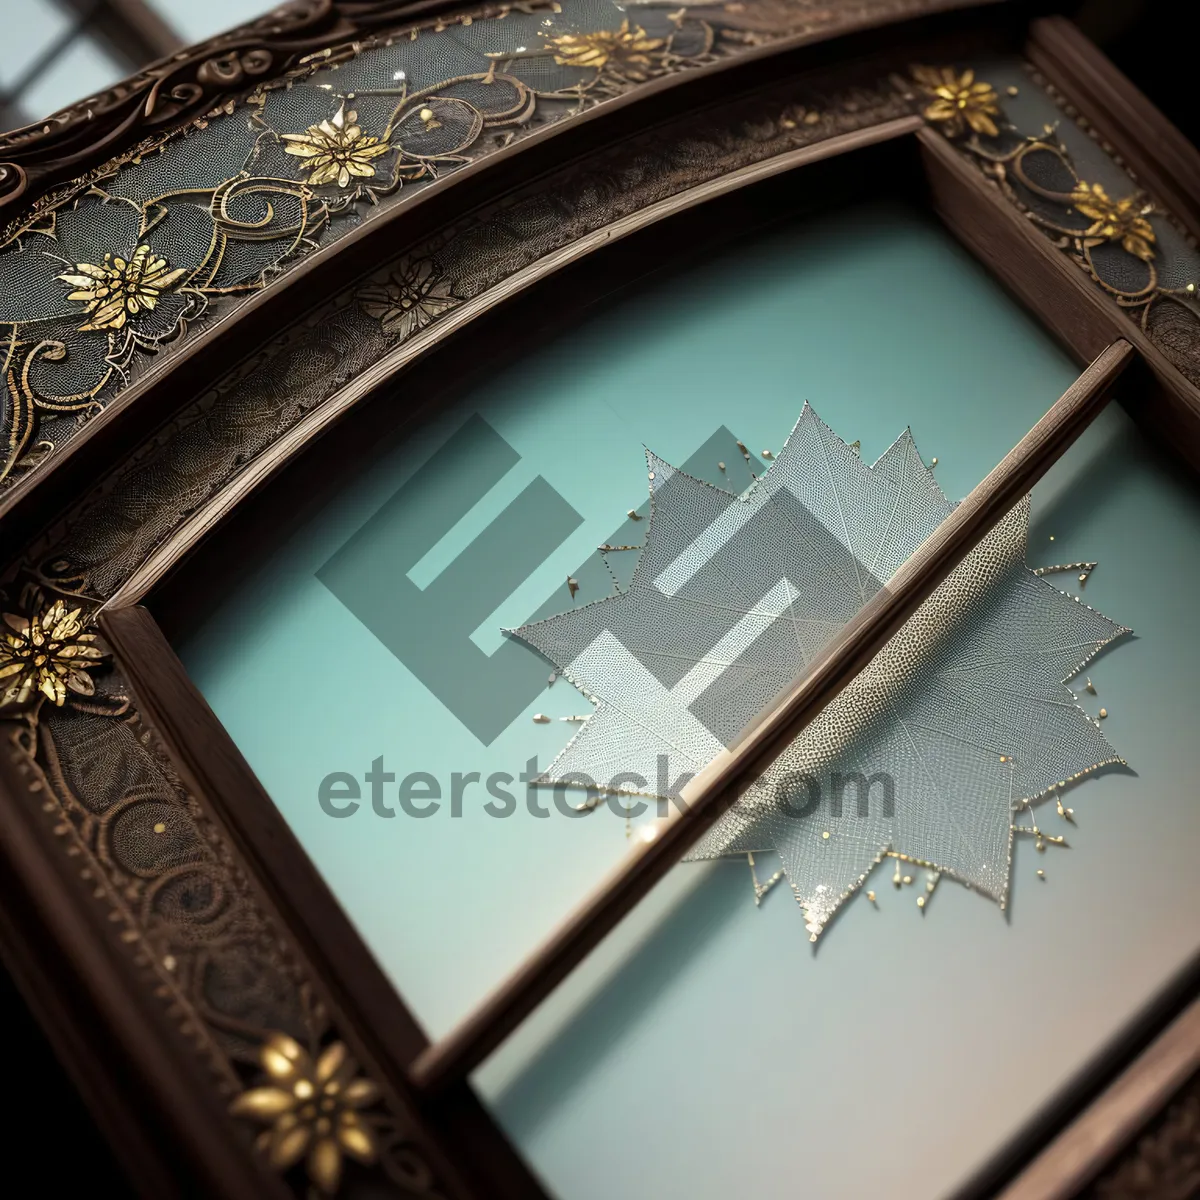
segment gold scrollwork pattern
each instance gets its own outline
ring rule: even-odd
[[[403,5],[388,1],[306,0],[158,66],[39,125],[0,138],[0,210],[23,195],[30,171],[43,170],[59,150],[73,163],[88,157],[79,140],[113,124],[112,139],[139,127],[141,141],[38,200],[0,235],[0,492],[37,467],[121,392],[191,337],[195,326],[232,309],[312,250],[332,244],[362,221],[463,165],[664,76],[695,70],[763,43],[952,6],[955,0],[860,0],[835,7],[806,0],[754,0],[694,9],[652,0],[620,7],[612,0],[525,0],[379,31],[403,20]],[[156,263],[157,281],[147,278],[145,264]]]
[[[1194,279],[1165,284],[1162,246],[1152,218],[1170,220],[1129,178],[1123,192],[1081,176],[1056,123],[1047,123],[1037,133],[1025,133],[1006,117],[997,90],[967,69],[913,67],[912,82],[921,97],[923,115],[974,159],[1009,201],[1076,263],[1141,328],[1190,382],[1200,387],[1200,299]]]
[[[912,104],[884,78],[847,79],[840,76],[778,87],[648,132],[456,222],[453,227],[400,252],[395,260],[316,308],[175,416],[90,496],[46,532],[24,559],[41,580],[52,583],[68,570],[99,603],[113,594],[178,528],[181,522],[230,484],[281,437],[337,397],[339,390],[417,335],[430,336],[440,321],[461,320],[469,304],[476,312],[516,273],[553,260],[566,246],[658,202],[745,167],[833,136],[912,114]]]

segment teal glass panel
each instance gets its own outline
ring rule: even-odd
[[[908,424],[951,498],[967,493],[1076,377],[1076,367],[951,238],[922,214],[887,202],[816,220],[790,221],[652,280],[526,357],[496,365],[486,385],[356,470],[338,496],[279,545],[177,646],[185,664],[418,1019],[436,1037],[462,1018],[630,851],[624,821],[606,809],[571,819],[519,778],[533,758],[544,768],[578,728],[557,718],[587,713],[587,701],[501,630],[611,592],[614,581],[594,547],[635,542],[648,490],[643,446],[703,477],[743,487],[749,477],[734,442],[777,451],[806,401],[872,461]],[[475,1080],[497,1117],[562,1200],[680,1196],[716,1200],[774,1187],[791,1196],[941,1195],[1003,1143],[1196,948],[1200,884],[1187,862],[1200,834],[1189,778],[1190,700],[1200,658],[1189,624],[1200,512],[1191,483],[1146,450],[1123,413],[1111,411],[1036,492],[1030,565],[1099,558],[1085,598],[1138,633],[1093,664],[1110,738],[1138,774],[1108,774],[1075,791],[1071,850],[1019,844],[1010,913],[945,882],[922,917],[912,887],[896,892],[881,871],[878,910],[858,898],[812,952],[802,916],[781,888],[755,909],[745,862],[681,866]],[[609,556],[619,576],[632,568],[633,552]]]

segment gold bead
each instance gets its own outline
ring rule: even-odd
[[[431,108],[425,107],[420,110],[419,117],[423,122],[427,122],[433,119],[434,114]]]
[[[1108,714],[1106,708],[1101,708],[1098,714],[1100,718],[1106,718]]]
[[[158,822],[153,827],[154,834],[163,834],[166,830],[166,825],[162,822]]]
[[[1042,869],[1038,869],[1036,873],[1039,878],[1045,880],[1045,874]]]
[[[1012,97],[1016,97],[1019,93],[1019,89],[1014,85],[1009,85],[1006,90],[1008,96]]]
[[[875,892],[872,890],[866,893],[868,901],[874,904],[876,901],[876,897]]]
[[[925,905],[926,896],[922,895],[917,897],[917,904],[918,908],[923,909]]]
[[[912,881],[912,876],[908,875],[904,875],[902,882],[906,885],[911,885]]]
[[[831,837],[829,831],[822,831],[822,839],[827,840]]]
[[[939,459],[935,456],[931,460],[930,466],[937,467]]]
[[[726,463],[722,461],[717,464],[720,471],[724,473],[726,470]]]

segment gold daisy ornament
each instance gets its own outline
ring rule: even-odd
[[[991,85],[975,79],[974,71],[969,69],[960,74],[950,67],[938,68],[923,66],[912,67],[913,78],[931,100],[922,111],[927,120],[941,124],[948,136],[957,136],[968,128],[975,133],[995,137],[999,131],[993,118],[1001,115],[998,95]]]
[[[334,1195],[340,1183],[345,1155],[369,1165],[377,1159],[378,1147],[375,1135],[358,1114],[381,1098],[377,1085],[359,1073],[343,1042],[331,1043],[315,1060],[292,1037],[276,1032],[267,1039],[260,1051],[260,1063],[271,1082],[240,1094],[229,1107],[232,1114],[268,1125],[258,1141],[273,1169],[285,1172],[303,1160],[310,1180],[325,1195]]]
[[[300,169],[308,173],[308,183],[313,186],[336,182],[339,188],[348,188],[353,178],[371,178],[376,174],[374,160],[392,149],[390,143],[364,133],[357,123],[357,112],[346,110],[344,102],[333,117],[310,127],[302,134],[282,134],[285,152],[301,158]]]
[[[78,328],[82,330],[121,329],[129,317],[155,308],[161,295],[175,286],[186,273],[184,268],[171,269],[166,259],[154,253],[148,245],[140,244],[128,260],[107,252],[100,264],[78,263],[72,270],[57,277],[75,289],[68,294],[68,299],[83,302],[90,319]]]
[[[41,612],[30,616],[3,614],[4,627],[0,634],[0,706],[21,705],[41,695],[58,706],[64,705],[68,691],[87,696],[94,694],[94,684],[89,674],[104,654],[95,644],[95,634],[88,632],[81,608],[68,609],[63,601],[57,600]]]
[[[1117,201],[1111,199],[1100,184],[1088,184],[1081,181],[1072,196],[1072,202],[1076,210],[1093,221],[1084,236],[1120,243],[1126,251],[1147,262],[1154,256],[1155,232],[1146,217],[1151,208],[1140,197],[1133,196]]]

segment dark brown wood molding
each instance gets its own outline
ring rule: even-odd
[[[186,124],[260,81],[282,75],[306,54],[366,36],[405,21],[435,16],[461,6],[460,0],[292,0],[259,18],[207,41],[165,57],[107,89],[21,129],[0,135],[0,224],[9,221],[51,189],[84,174],[148,137]]]
[[[502,12],[504,3],[472,5],[461,0],[291,0],[258,19],[162,59],[109,88],[19,130],[0,134],[0,226],[13,219],[52,189],[76,179],[148,137],[182,127],[263,82],[282,76],[308,55],[333,47],[346,46],[392,29],[464,11]],[[996,4],[1002,0],[895,0],[876,11],[852,11],[820,28],[765,41],[697,70],[710,72],[851,32],[880,27],[938,12]],[[648,95],[669,81],[664,77],[637,89],[638,96]],[[522,0],[549,7],[553,0]]]
[[[1111,339],[1123,338],[1136,348],[1151,374],[1142,387],[1122,391],[1122,404],[1168,453],[1179,456],[1194,470],[1200,470],[1200,391],[1180,373],[1148,336],[1096,287],[1093,282],[1024,217],[967,159],[939,133],[927,127],[918,132],[934,207],[952,232],[1081,360],[1086,361]]]
[[[138,606],[102,612],[99,626],[113,650],[142,715],[163,740],[181,777],[214,811],[318,977],[330,992],[337,1025],[360,1038],[417,1126],[439,1178],[460,1179],[457,1195],[479,1200],[547,1200],[539,1184],[464,1083],[432,1105],[422,1104],[407,1083],[407,1066],[428,1045],[426,1037],[257,778],[195,686],[149,612]]]
[[[1033,21],[1026,53],[1031,62],[1092,127],[1098,136],[1124,163],[1146,190],[1183,224],[1192,236],[1200,239],[1200,152],[1169,120],[1070,20],[1056,15]],[[1164,26],[1163,36],[1171,36]]]
[[[847,55],[871,57],[890,41],[892,27],[906,26],[908,35],[944,18],[954,24],[956,12],[972,20],[971,10],[1000,6],[1005,0],[893,0],[870,12],[853,6],[841,20],[741,49],[705,66],[659,76],[560,121],[551,121],[416,190],[401,203],[386,206],[335,241],[310,253],[228,311],[212,313],[177,346],[105,402],[103,410],[36,467],[0,492],[0,520],[20,539],[44,516],[40,506],[48,488],[78,489],[114,456],[129,451],[127,432],[169,419],[180,392],[174,376],[187,362],[191,387],[201,390],[217,382],[231,364],[311,306],[312,295],[325,295],[378,264],[378,246],[434,223],[436,214],[449,222],[479,202],[594,147],[645,128],[636,115],[642,104],[652,102],[656,122],[723,94],[722,89],[751,89],[763,84],[751,73],[778,74],[787,55],[788,71],[808,70],[830,53],[829,42],[844,39]],[[472,7],[457,0],[427,0],[403,5],[394,0],[310,0],[309,6],[370,12],[367,34],[446,12]],[[5,158],[12,158],[11,140],[28,132],[0,136],[0,226],[34,203],[32,190],[5,210]],[[80,157],[72,166],[71,180],[117,153],[108,143],[102,154]],[[243,79],[242,89],[282,72],[278,65],[260,77]],[[164,120],[164,131],[195,119],[190,115]],[[170,61],[193,60],[200,51],[195,47]],[[135,426],[129,409],[140,406]],[[767,68],[763,61],[775,59],[782,65]],[[313,40],[329,46],[327,36]],[[558,148],[565,134],[570,144]]]
[[[1149,1115],[1161,1112],[1181,1086],[1200,1069],[1200,998],[1195,999],[1110,1086],[1000,1193],[996,1200],[1070,1200],[1145,1126]]]
[[[620,922],[735,800],[741,787],[758,774],[846,687],[979,541],[1044,474],[1104,407],[1112,384],[1136,357],[1129,343],[1119,339],[1104,350],[1025,437],[962,502],[822,652],[808,673],[731,748],[719,755],[683,789],[681,806],[655,839],[638,849],[489,997],[451,1033],[427,1049],[413,1065],[411,1076],[415,1086],[434,1092],[463,1080]]]
[[[211,1082],[197,1079],[195,1059],[142,983],[114,953],[112,927],[106,928],[99,907],[86,901],[92,886],[81,883],[72,861],[59,853],[38,824],[42,795],[22,773],[8,736],[13,727],[6,724],[0,756],[0,867],[4,877],[6,958],[13,958],[32,999],[51,997],[49,1011],[37,1011],[43,1022],[56,1015],[72,1024],[70,1030],[49,1030],[68,1065],[77,1053],[84,1056],[75,1072],[82,1077],[84,1101],[101,1102],[97,1117],[105,1131],[122,1139],[114,1146],[149,1195],[218,1196],[232,1200],[288,1200],[291,1191],[253,1154],[250,1139],[239,1137]],[[144,1162],[146,1130],[156,1130],[169,1144],[153,1146]],[[51,978],[45,965],[57,958],[62,968]],[[96,1068],[106,1077],[107,1087],[102,1093]]]

